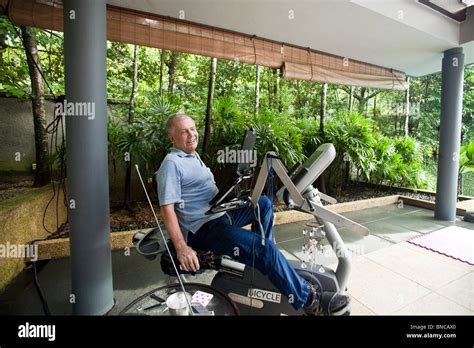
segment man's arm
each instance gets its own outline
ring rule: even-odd
[[[185,271],[195,271],[199,270],[199,263],[196,252],[192,248],[188,246],[182,234],[174,208],[174,204],[168,204],[160,207],[160,211],[161,215],[164,220],[165,227],[172,241],[177,253],[177,257],[180,264]]]

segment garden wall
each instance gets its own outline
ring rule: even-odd
[[[26,246],[34,240],[46,238],[49,234],[47,230],[43,227],[43,217],[47,205],[53,196],[52,185],[48,185],[41,188],[31,188],[26,192],[9,199],[0,202],[0,292],[25,268],[25,258],[19,257],[22,250],[27,256]],[[67,210],[63,203],[64,195],[56,188],[56,195],[46,211],[45,220],[44,224],[49,231],[56,231],[57,225],[66,222],[67,216]],[[58,216],[56,214],[56,200],[59,194]],[[30,249],[30,256],[34,257],[34,250]]]
[[[10,98],[0,97],[0,135],[2,152],[0,150],[0,175],[33,175],[32,164],[35,160],[35,149],[34,128],[32,112],[32,105],[30,101],[24,101],[14,98]],[[47,123],[52,122],[54,113],[54,103],[50,101],[45,101],[45,107]],[[57,134],[60,138],[61,133]]]
[[[16,98],[0,97],[0,137],[1,141],[0,162],[0,181],[6,181],[11,182],[22,181],[26,179],[33,179],[32,165],[35,161],[35,148],[34,129],[32,111],[32,106],[30,101],[23,101]],[[117,161],[115,174],[112,162],[110,160],[109,165],[109,185],[110,197],[112,201],[119,201],[123,200],[123,196],[125,175],[125,167],[123,161]],[[131,196],[132,200],[143,200],[145,197],[134,167],[132,173],[132,191]],[[54,103],[46,99],[45,104],[47,124],[53,121],[54,109]],[[150,168],[148,171],[150,178],[154,171],[158,169],[159,163],[156,168]],[[58,141],[60,141],[62,135],[61,130],[58,130]],[[142,175],[146,174],[146,169],[141,167]],[[51,142],[51,136],[49,136],[49,142]],[[109,116],[111,115],[109,107]]]

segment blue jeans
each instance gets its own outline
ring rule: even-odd
[[[289,265],[286,259],[273,242],[274,238],[273,223],[273,212],[271,208],[270,200],[262,195],[259,200],[260,219],[265,235],[265,247],[261,242],[261,230],[255,218],[256,211],[251,206],[230,211],[225,215],[217,219],[212,220],[203,225],[195,234],[188,233],[188,244],[192,247],[202,250],[210,250],[218,255],[226,255],[250,267],[254,263],[255,268],[268,277],[275,287],[290,299],[295,300],[291,303],[295,309],[302,308],[308,299],[309,291],[306,281]],[[241,228],[252,222],[252,231]],[[255,257],[252,255],[255,250]]]

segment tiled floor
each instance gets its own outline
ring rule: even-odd
[[[434,220],[432,211],[405,205],[394,204],[386,206],[351,212],[343,215],[370,228],[370,236],[363,237],[344,228],[339,231],[352,257],[353,263],[348,292],[352,299],[352,315],[474,315],[474,266],[419,247],[406,242],[409,238],[422,235],[453,224]],[[140,295],[160,286],[173,282],[175,280],[163,274],[159,265],[159,260],[149,261],[138,255],[133,249],[129,257],[121,251],[112,252],[113,268],[114,296],[117,302],[110,314],[117,314],[129,303]],[[69,259],[51,260],[39,273],[38,278],[46,298],[53,314],[70,314],[71,308],[69,301],[70,287],[70,276]],[[30,274],[20,276],[25,282],[21,292],[5,293],[0,296],[0,314],[24,314],[41,315],[43,311]],[[308,256],[301,251],[304,241],[302,233],[303,228],[308,228],[307,223],[313,221],[309,220],[274,226],[277,245],[289,260],[306,260]],[[330,251],[317,255],[317,262],[333,268],[337,265],[337,259]],[[209,271],[190,280],[210,284],[214,273]],[[474,231],[474,224],[458,220],[455,224]]]
[[[344,215],[370,228],[370,237],[365,237],[357,242],[361,244],[365,253],[353,257],[353,270],[349,284],[349,293],[353,300],[352,315],[382,314],[425,315],[460,314],[458,315],[474,314],[474,266],[405,242],[412,237],[432,232],[453,224],[434,220],[432,211],[407,206],[400,208],[396,205],[352,212]],[[455,224],[474,231],[474,224],[458,220]],[[344,237],[344,230],[341,235],[351,249],[351,241]],[[374,239],[383,241],[378,246]]]

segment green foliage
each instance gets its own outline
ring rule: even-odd
[[[260,67],[260,112],[255,116],[255,96],[256,66],[218,59],[209,151],[203,157],[213,170],[220,170],[216,160],[216,152],[227,146],[233,148],[240,147],[245,129],[252,125],[257,131],[257,149],[260,159],[266,151],[277,151],[288,167],[306,158],[323,142],[333,142],[339,154],[328,175],[334,185],[339,187],[352,176],[362,180],[393,185],[424,187],[426,183],[424,168],[432,188],[438,153],[441,73],[411,79],[410,103],[419,106],[418,111],[409,118],[409,138],[404,137],[405,117],[403,112],[394,112],[389,106],[404,104],[405,93],[398,91],[382,91],[374,98],[359,98],[375,94],[376,90],[356,87],[353,109],[362,111],[364,116],[348,112],[350,88],[346,86],[328,85],[325,136],[319,133],[319,123],[322,85],[316,82],[285,80],[280,78],[276,69]],[[108,98],[121,101],[124,105],[113,105],[109,121],[109,147],[111,161],[123,160],[124,151],[156,170],[171,145],[164,127],[167,117],[179,109],[193,116],[203,140],[211,58],[182,53],[178,54],[173,95],[168,95],[169,69],[165,63],[162,70],[163,96],[159,96],[161,59],[162,50],[139,46],[138,83],[134,120],[128,125],[128,104],[132,87],[134,46],[121,43],[107,42],[107,88]],[[0,93],[19,98],[30,98],[31,88],[26,58],[18,32],[6,17],[0,17]],[[54,94],[64,94],[63,33],[34,29],[44,75]],[[474,137],[474,64],[465,68],[462,139]],[[460,174],[474,169],[471,144],[462,148],[460,156]],[[172,52],[166,51],[164,58],[168,62]],[[51,93],[45,85],[46,95]]]
[[[6,96],[10,96],[22,99],[28,99],[31,89],[28,68],[26,61],[26,57],[20,40],[11,23],[7,17],[0,17],[0,38],[1,36],[0,67],[0,92],[3,92]]]
[[[356,168],[360,169],[367,180],[370,180],[370,177],[375,168],[374,136],[372,135],[374,126],[372,121],[364,118],[360,115],[355,113],[343,114],[329,121],[326,126],[325,136],[328,142],[334,143],[338,156],[334,163],[339,165],[344,161],[350,161]]]
[[[473,172],[474,170],[474,142],[472,142],[467,145],[461,146],[460,150],[459,171],[460,175],[462,175],[469,172]]]
[[[311,154],[320,142],[318,135],[319,123],[315,120],[308,120],[297,119],[289,114],[267,109],[260,111],[258,115],[251,115],[240,111],[233,98],[225,95],[216,99],[214,104],[212,138],[208,159],[214,168],[220,168],[217,162],[217,151],[226,147],[233,148],[240,148],[246,128],[251,127],[255,129],[257,136],[256,147],[259,164],[267,151],[274,151],[280,155],[288,167],[303,160],[307,155]]]
[[[356,113],[349,113],[333,119],[326,125],[326,141],[333,143],[337,152],[337,156],[330,170],[333,185],[337,188],[341,187],[348,178],[351,167],[356,170],[356,176],[367,181],[392,185],[417,187],[421,188],[427,185],[423,168],[423,158],[419,144],[411,137],[401,137],[389,138],[378,132],[373,121],[367,119]],[[343,176],[344,169],[346,177]]]
[[[260,162],[266,152],[271,151],[277,152],[289,168],[304,159],[302,148],[303,148],[303,137],[300,130],[296,124],[295,119],[286,114],[269,111],[261,112],[250,120],[250,123],[256,131],[257,139],[256,147],[258,156]]]
[[[210,141],[208,151],[207,153],[203,154],[205,160],[212,169],[222,168],[224,165],[217,163],[217,152],[227,147],[236,149],[240,147],[241,145],[243,135],[247,126],[247,116],[241,113],[234,100],[235,99],[228,96],[223,96],[215,98],[213,105],[212,123]],[[204,133],[204,118],[201,123],[197,123],[197,126],[200,131],[200,137],[203,141]]]
[[[117,161],[123,161],[126,153],[129,153],[130,157],[135,164],[137,162],[145,165],[146,170],[156,171],[171,146],[165,127],[166,119],[172,114],[178,111],[177,105],[173,104],[167,96],[160,97],[156,95],[148,95],[146,99],[137,99],[137,106],[132,124],[128,122],[128,108],[122,106],[114,107],[112,114],[109,118],[108,125],[109,158],[112,162],[115,171]]]
[[[0,91],[6,95],[22,99],[29,99],[31,92],[31,86],[26,56],[22,43],[20,31],[19,27],[12,24],[7,17],[0,17],[0,72]],[[64,86],[63,35],[60,33],[33,28],[33,32],[35,36],[43,75],[48,85],[45,84],[45,94],[50,96],[53,92],[56,95],[64,94]]]
[[[299,118],[295,120],[295,125],[299,130],[302,137],[303,154],[306,158],[310,156],[322,142],[322,138],[319,130],[320,122],[314,118]]]

